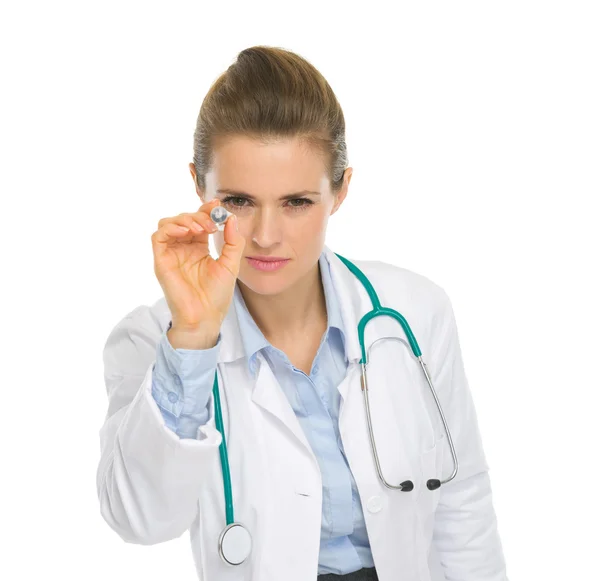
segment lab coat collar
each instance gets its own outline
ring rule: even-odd
[[[338,300],[341,314],[344,336],[344,345],[347,361],[356,362],[361,358],[361,351],[356,330],[361,316],[370,309],[371,304],[367,294],[360,283],[345,265],[329,247],[324,246],[322,254],[330,267],[332,286]],[[218,363],[228,363],[246,356],[246,349],[242,337],[234,300],[232,302],[221,327],[222,346],[219,352]],[[240,292],[236,285],[236,292]]]

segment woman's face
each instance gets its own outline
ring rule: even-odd
[[[339,208],[345,197],[353,168],[347,168],[343,185],[337,196],[332,194],[324,163],[318,152],[296,138],[283,140],[266,145],[245,137],[234,137],[222,142],[215,148],[213,168],[206,176],[206,192],[201,197],[205,203],[216,197],[226,209],[237,215],[240,232],[246,241],[238,279],[257,294],[277,294],[291,287],[314,268],[322,251],[329,217]],[[272,271],[259,270],[248,258],[262,256],[289,259],[283,267]],[[216,250],[220,253],[224,244],[223,232],[214,234]],[[190,169],[195,182],[195,167],[190,163]]]

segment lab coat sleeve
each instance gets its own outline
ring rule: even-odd
[[[221,436],[214,424],[214,404],[211,392],[208,403],[209,415],[206,424],[198,428],[197,439],[181,439],[167,427],[152,394],[152,376],[161,329],[148,307],[143,306],[136,309],[117,324],[108,337],[103,352],[105,380],[108,397],[108,411],[100,433],[101,455],[97,471],[97,486],[101,515],[113,530],[127,542],[148,545],[167,541],[181,536],[190,526],[197,514],[199,489],[210,484],[211,475],[206,466],[214,466],[214,459],[221,441]]]
[[[448,295],[442,290],[441,305],[434,326],[434,345],[432,353],[432,379],[442,406],[454,444],[460,468],[455,478],[440,488],[440,496],[434,520],[433,541],[438,552],[447,581],[507,581],[503,551],[498,531],[487,464],[473,401],[466,377],[459,341],[455,317]],[[443,476],[450,474],[453,465],[450,448],[444,448]]]
[[[196,438],[199,426],[206,424],[209,416],[208,402],[213,386],[218,354],[221,344],[221,335],[219,334],[216,345],[207,349],[173,349],[166,332],[171,328],[171,322],[168,327],[162,334],[156,352],[156,362],[153,369],[151,393],[160,410],[166,425],[181,438]]]

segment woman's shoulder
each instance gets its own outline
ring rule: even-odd
[[[451,307],[450,299],[444,288],[436,281],[422,273],[391,263],[378,260],[361,259],[363,260],[352,260],[363,272],[373,285],[383,306],[388,306],[399,310],[404,309],[415,310],[415,312],[426,313],[430,315],[446,313]]]
[[[382,292],[388,291],[393,293],[404,292],[441,298],[446,294],[444,288],[436,281],[422,273],[391,263],[378,260],[361,259],[363,260],[352,260],[365,274],[375,284],[377,281],[381,286]]]
[[[424,353],[434,353],[437,348],[434,344],[435,339],[452,327],[454,319],[453,309],[450,297],[439,283],[431,278],[419,272],[390,263],[377,260],[359,260],[354,261],[373,285],[382,306],[396,310],[408,321],[413,332],[419,340],[419,344]]]

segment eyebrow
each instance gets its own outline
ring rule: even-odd
[[[233,196],[245,197],[253,200],[257,198],[247,193],[226,188],[224,189],[218,189],[217,193],[221,194],[225,194]],[[288,194],[279,198],[281,200],[287,200],[299,197],[305,195],[314,195],[321,196],[320,192],[305,190],[299,192]]]

